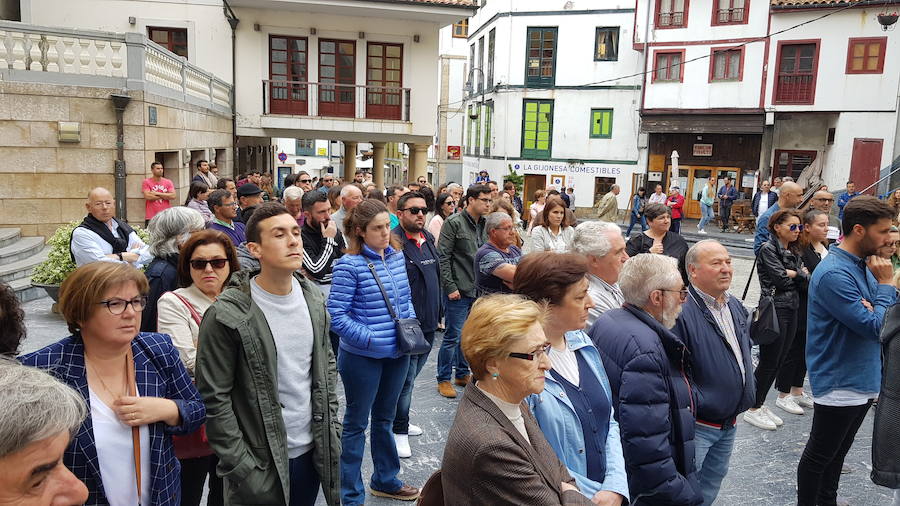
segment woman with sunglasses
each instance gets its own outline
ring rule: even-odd
[[[59,307],[72,335],[30,354],[20,357],[23,364],[47,370],[80,393],[89,407],[89,413],[66,450],[62,462],[89,488],[88,505],[178,505],[180,501],[180,465],[174,453],[172,436],[189,434],[197,430],[205,420],[205,407],[169,337],[161,334],[139,332],[148,286],[144,273],[127,264],[96,262],[77,268],[60,286]]]
[[[442,227],[446,219],[455,212],[457,202],[451,193],[443,193],[436,198],[434,209],[434,214],[427,225],[428,230],[435,238],[435,245],[438,244]]]
[[[809,272],[801,260],[799,237],[803,229],[799,212],[793,209],[782,209],[770,216],[768,227],[771,235],[769,241],[761,245],[757,265],[762,295],[772,295],[778,320],[780,335],[773,343],[759,345],[759,362],[755,371],[756,387],[756,401],[753,408],[744,413],[744,421],[761,429],[772,430],[783,424],[783,420],[764,406],[764,401],[789,350],[795,337],[798,321],[797,311],[800,305],[800,291],[805,289],[809,278]]]

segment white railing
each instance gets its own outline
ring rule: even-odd
[[[22,81],[34,78],[31,72],[41,72],[85,76],[97,76],[122,79],[121,87],[131,89],[144,89],[148,83],[150,91],[224,111],[231,110],[231,86],[227,83],[137,33],[120,34],[96,31],[41,27],[14,22],[0,21],[0,73],[25,71],[25,74],[16,74]],[[59,83],[73,82],[89,84],[80,78],[62,77],[51,81]]]

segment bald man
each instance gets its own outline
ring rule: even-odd
[[[835,200],[833,194],[827,191],[821,190],[814,194],[809,203],[809,209],[817,209],[827,214],[829,222],[827,238],[831,242],[838,240],[840,236],[841,223],[839,219],[831,213],[832,207]]]
[[[115,203],[112,195],[106,188],[98,187],[89,192],[85,206],[88,214],[77,228],[73,231],[70,246],[70,252],[75,263],[79,266],[98,261],[127,263],[139,268],[153,260],[149,249],[128,224],[115,217]]]
[[[757,219],[756,232],[754,240],[754,253],[758,254],[760,247],[769,240],[768,222],[771,215],[772,215],[780,209],[797,208],[801,201],[803,196],[803,190],[797,183],[790,181],[786,181],[781,186],[779,193],[779,200]]]

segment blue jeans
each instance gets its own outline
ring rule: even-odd
[[[461,329],[475,300],[474,298],[462,296],[457,300],[446,299],[445,320],[446,329],[439,351],[437,369],[437,382],[450,381],[455,366],[455,378],[465,378],[470,372],[468,364],[465,359],[460,348],[460,337]]]
[[[717,429],[697,423],[695,429],[696,469],[701,493],[704,500],[704,506],[708,506],[712,504],[719,492],[722,482],[728,471],[729,462],[733,449],[736,432],[736,426],[725,429]]]
[[[646,219],[643,215],[639,218],[635,213],[630,213],[630,224],[625,235],[630,237],[632,229],[636,223],[640,223],[642,233],[648,228],[647,224]]]
[[[336,363],[344,385],[346,404],[346,409],[343,422],[342,447],[340,462],[342,504],[346,506],[365,503],[365,489],[362,481],[361,466],[365,448],[365,432],[371,414],[370,443],[374,469],[369,488],[389,493],[399,490],[403,484],[397,477],[400,469],[399,459],[391,430],[400,394],[409,369],[409,355],[404,355],[398,358],[374,359],[355,354],[341,349]]]
[[[707,205],[701,202],[701,220],[698,226],[698,230],[703,230],[706,224],[715,220],[715,216],[714,211],[712,205]]]
[[[313,457],[314,450],[309,450],[308,452],[298,457],[289,460],[290,486],[290,506],[314,506],[319,492],[320,478],[315,468]]]
[[[408,434],[409,428],[409,414],[413,389],[415,380],[427,361],[430,351],[417,355],[410,355],[408,372],[398,401],[396,413],[393,425],[393,434]],[[428,342],[433,342],[434,336],[434,331],[425,333],[425,337]]]

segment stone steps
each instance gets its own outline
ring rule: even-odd
[[[44,289],[32,287],[30,277],[35,267],[46,259],[49,252],[49,246],[45,245],[43,237],[22,237],[20,228],[0,228],[0,281],[9,285],[14,291],[21,302],[25,302],[46,296]]]

